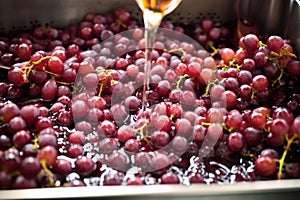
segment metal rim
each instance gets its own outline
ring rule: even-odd
[[[261,193],[263,196],[272,193],[288,193],[292,191],[300,192],[300,180],[294,180],[278,180],[266,181],[244,182],[232,184],[223,184],[225,185],[215,184],[208,185],[202,184],[194,184],[189,186],[171,185],[161,185],[139,186],[106,186],[76,187],[35,189],[10,190],[0,191],[1,198],[8,199],[54,199],[58,198],[62,199],[69,198],[117,198],[135,198],[143,196],[144,197],[184,197],[188,198],[192,196],[202,197],[205,196],[220,196],[220,198],[225,195],[231,195],[238,196],[244,194],[248,194],[248,195]]]

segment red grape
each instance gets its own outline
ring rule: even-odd
[[[257,158],[255,161],[255,169],[257,174],[263,176],[268,177],[274,175],[276,172],[276,163],[274,159],[268,156],[264,156]]]
[[[164,174],[161,177],[161,184],[179,184],[180,182],[179,178],[178,177],[175,173],[171,172],[168,172]]]
[[[258,75],[254,77],[252,82],[252,86],[255,90],[260,91],[265,90],[263,89],[267,88],[268,84],[268,80],[265,76],[261,75]]]
[[[83,156],[79,158],[75,161],[75,169],[78,173],[86,175],[90,173],[94,170],[95,166],[95,165],[94,161],[90,158]]]
[[[63,62],[59,57],[53,56],[48,60],[47,66],[48,64],[48,70],[56,75],[61,76],[64,71],[64,66]]]
[[[227,145],[229,149],[229,150],[237,152],[235,151],[241,151],[243,149],[245,141],[244,143],[244,137],[241,133],[237,132],[232,132],[234,133],[230,133],[227,139]]]
[[[43,86],[41,91],[41,95],[42,99],[46,101],[50,101],[54,99],[57,94],[58,86],[56,81],[52,79],[49,79]]]
[[[278,53],[279,53],[280,50],[284,43],[282,38],[278,36],[272,35],[274,36],[271,36],[268,38],[266,43],[268,48],[272,51],[274,51]]]
[[[54,148],[56,147],[51,146],[48,146],[44,147],[38,152],[37,157],[40,162],[44,160],[45,161],[47,166],[53,166],[55,164],[57,157],[58,153],[56,149]]]

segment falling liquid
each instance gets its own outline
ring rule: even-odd
[[[150,73],[152,62],[152,57],[151,53],[155,40],[158,28],[164,16],[168,14],[174,10],[179,4],[183,0],[135,0],[143,12],[143,16],[145,29],[145,62],[144,73],[145,77],[144,81],[142,101],[142,110],[146,110],[147,106],[147,92],[149,88],[150,77]]]

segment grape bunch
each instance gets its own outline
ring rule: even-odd
[[[181,41],[186,29],[165,20],[160,27],[173,32],[175,37],[171,40],[162,34],[157,35],[152,54],[152,64],[149,90],[147,92],[147,109],[141,110],[144,79],[145,48],[144,31],[139,23],[135,21],[127,11],[119,9],[105,15],[86,14],[82,21],[62,29],[50,27],[37,27],[30,33],[21,33],[12,38],[0,37],[0,189],[9,189],[114,185],[191,184],[231,183],[249,181],[300,178],[299,142],[300,138],[300,62],[297,58],[291,42],[275,35],[268,36],[264,41],[254,34],[244,35],[239,41],[236,48],[227,44],[233,34],[225,27],[216,26],[211,19],[206,19],[194,27],[190,41]],[[199,43],[206,49],[199,49],[194,41]]]

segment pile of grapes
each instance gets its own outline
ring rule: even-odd
[[[161,27],[172,31],[179,40],[169,40],[162,35],[158,35],[152,51],[152,65],[149,90],[147,92],[147,109],[141,110],[144,78],[145,48],[144,31],[141,25],[132,19],[131,14],[120,8],[111,13],[103,15],[87,14],[81,22],[62,29],[50,27],[37,27],[30,33],[21,33],[12,38],[0,37],[0,189],[14,189],[101,185],[133,185],[215,183],[231,183],[247,181],[300,178],[300,172],[300,62],[296,56],[290,41],[274,35],[268,37],[263,41],[255,34],[244,35],[234,46],[234,32],[228,28],[215,25],[212,20],[206,19],[194,26],[192,34],[184,31],[191,30],[181,25],[177,26],[168,21],[162,22]],[[193,43],[180,42],[179,38],[184,34],[188,34],[206,49],[196,49]],[[126,37],[119,33],[130,30],[130,37]]]

